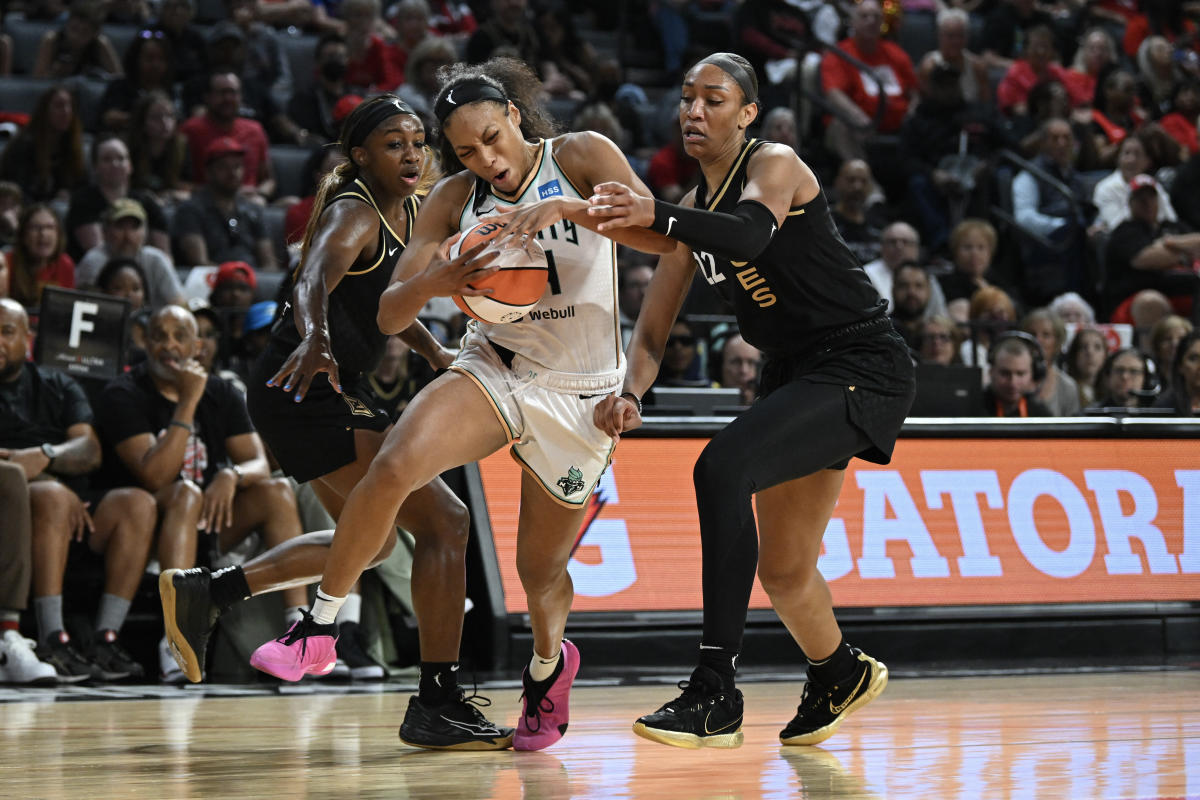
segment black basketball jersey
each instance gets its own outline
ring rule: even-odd
[[[405,197],[406,227],[402,236],[393,230],[379,208],[366,184],[359,178],[329,200],[325,207],[345,199],[368,203],[379,216],[379,242],[375,255],[368,259],[358,258],[329,295],[327,316],[333,354],[342,375],[370,372],[376,368],[384,353],[387,338],[379,329],[376,321],[380,297],[389,284],[393,272],[412,230],[419,203],[417,196]],[[291,290],[299,271],[299,267],[290,275],[287,299],[272,330],[274,342],[289,350],[299,346],[301,339],[295,324]]]
[[[769,355],[779,356],[805,352],[831,331],[885,314],[885,304],[837,230],[822,189],[809,203],[792,208],[765,250],[750,262],[734,262],[704,251],[693,250],[693,255],[703,276],[734,309],[743,339]],[[765,142],[761,139],[748,140],[712,198],[702,176],[696,193],[696,208],[732,214],[745,187],[747,168],[752,154]]]

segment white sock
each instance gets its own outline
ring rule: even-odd
[[[555,655],[548,658],[541,656],[535,651],[530,662],[529,667],[530,677],[537,682],[544,681],[552,675],[561,657],[561,646],[559,650]]]
[[[345,601],[337,615],[337,621],[339,625],[346,622],[361,623],[361,612],[362,598],[360,593],[352,592],[345,597]]]
[[[304,606],[295,606],[285,608],[284,619],[284,626],[290,629],[293,624],[302,619],[303,614],[302,612],[306,610]]]
[[[331,596],[325,593],[322,589],[318,588],[311,612],[315,623],[322,625],[328,625],[334,623],[339,610],[348,598]]]

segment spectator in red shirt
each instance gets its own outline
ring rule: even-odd
[[[345,80],[352,87],[383,92],[391,91],[403,82],[403,73],[397,63],[394,45],[387,43],[377,31],[381,24],[379,0],[346,0],[342,5],[342,17],[346,24],[346,40],[349,58]]]
[[[1189,156],[1200,152],[1200,141],[1198,135],[1197,119],[1200,118],[1200,83],[1195,80],[1185,80],[1175,84],[1170,103],[1171,111],[1163,116],[1158,122],[1169,135],[1187,149]]]
[[[42,290],[45,286],[75,288],[75,263],[65,251],[66,239],[63,223],[50,206],[41,203],[28,206],[20,215],[15,245],[8,258],[9,274],[9,297],[28,307],[38,307]]]
[[[827,128],[829,143],[842,159],[865,158],[865,141],[874,130],[873,123],[880,102],[879,83],[886,96],[886,109],[878,128],[879,133],[892,133],[897,131],[916,95],[918,83],[911,59],[898,45],[882,39],[880,27],[884,16],[877,0],[863,0],[852,12],[851,22],[853,35],[837,44],[841,49],[871,67],[878,82],[861,74],[858,69],[831,52],[826,53],[821,64],[822,87],[827,97],[849,120],[849,125],[836,116],[831,120]]]
[[[213,73],[209,79],[209,87],[206,97],[207,114],[189,119],[179,127],[187,140],[192,159],[192,171],[200,184],[206,181],[206,156],[210,144],[218,138],[231,137],[244,148],[244,173],[242,194],[249,199],[263,201],[274,193],[275,182],[271,169],[268,138],[260,123],[239,116],[241,101],[241,81],[235,73],[226,71]]]
[[[1044,25],[1036,25],[1027,32],[1026,43],[1022,56],[1014,61],[997,88],[997,103],[1000,110],[1006,114],[1025,114],[1028,93],[1033,86],[1044,80],[1056,80],[1067,88],[1072,107],[1089,104],[1092,96],[1083,94],[1084,88],[1081,83],[1071,80],[1067,70],[1059,63],[1053,29]]]

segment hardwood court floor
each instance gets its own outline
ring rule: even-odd
[[[309,687],[266,696],[214,697],[221,687],[164,693],[164,699],[67,702],[69,694],[7,693],[0,704],[0,798],[366,798],[459,800],[469,798],[660,798],[664,800],[732,800],[736,798],[1200,798],[1200,671],[894,680],[882,697],[853,716],[823,747],[783,748],[775,737],[800,697],[799,683],[747,683],[745,745],[738,750],[680,750],[642,740],[630,733],[631,720],[668,699],[674,687],[581,684],[573,691],[571,729],[564,741],[540,753],[445,753],[410,750],[399,743],[396,731],[408,693],[391,690],[331,694]],[[512,686],[491,689],[493,719],[515,720],[519,692]]]

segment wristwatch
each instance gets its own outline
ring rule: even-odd
[[[235,486],[240,485],[244,477],[244,472],[240,465],[236,463],[231,464],[231,468],[235,475]]]
[[[47,470],[52,466],[54,461],[58,457],[58,452],[53,444],[47,442],[40,445],[40,448],[44,455],[48,458],[49,462],[47,466]]]

